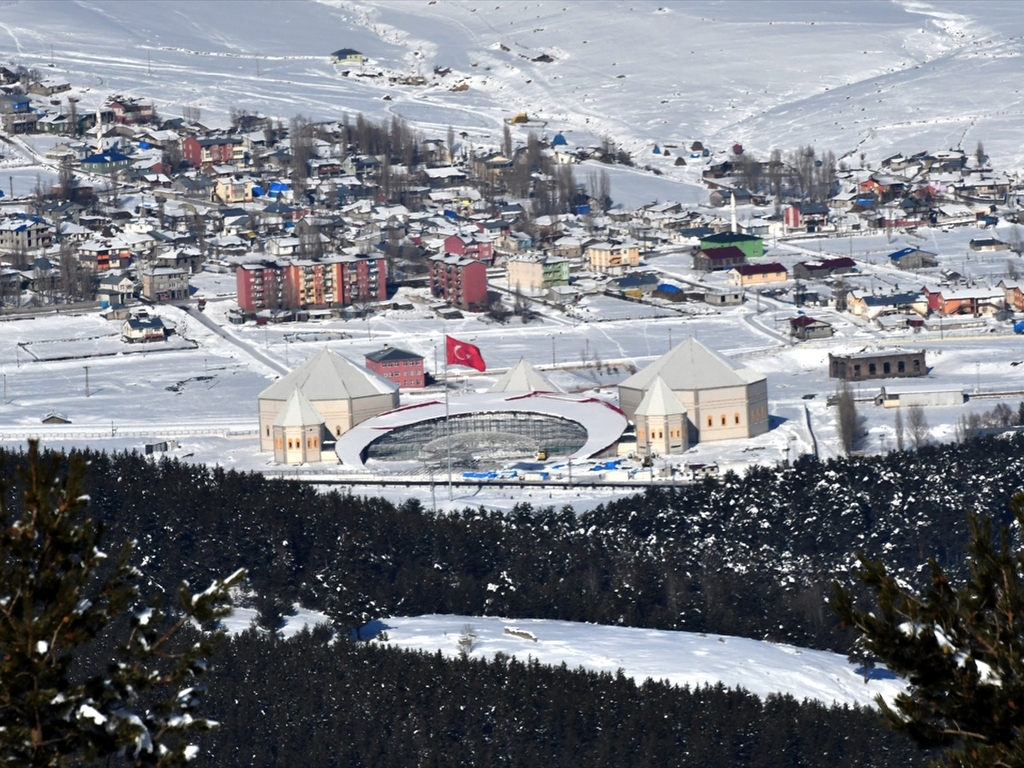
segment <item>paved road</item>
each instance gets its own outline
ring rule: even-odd
[[[183,311],[226,340],[244,351],[254,359],[283,375],[290,373],[289,369],[261,352],[254,346],[241,340],[229,333],[207,316],[192,307],[179,305]]]

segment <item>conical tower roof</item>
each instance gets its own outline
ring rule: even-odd
[[[673,391],[713,389],[744,385],[762,380],[764,376],[742,366],[708,349],[692,338],[688,338],[664,355],[620,384],[622,388],[647,391],[656,377],[661,377]]]
[[[635,416],[656,417],[654,416],[686,415],[687,410],[662,377],[657,376],[638,406],[635,412]]]
[[[529,363],[520,357],[519,362],[507,372],[490,388],[489,392],[563,392],[563,390],[550,382]]]
[[[267,388],[259,395],[259,399],[279,400],[283,401],[289,399],[294,389],[299,388],[308,401],[355,399],[383,394],[391,394],[398,391],[398,385],[379,375],[353,363],[325,348],[296,369]]]
[[[273,423],[274,427],[301,427],[324,424],[324,420],[309,401],[302,393],[300,389],[296,387]]]

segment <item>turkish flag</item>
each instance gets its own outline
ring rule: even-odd
[[[473,368],[482,372],[486,370],[486,366],[480,351],[477,346],[446,336],[446,364],[451,365],[459,365]]]

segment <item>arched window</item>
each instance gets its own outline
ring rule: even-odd
[[[887,362],[883,363],[883,372],[888,375],[891,371],[891,366],[890,362]]]
[[[726,417],[723,413],[720,418],[721,420],[721,426],[726,426],[727,420],[726,421]]]
[[[293,447],[293,440],[289,438],[288,441],[288,449],[292,449]]]
[[[904,373],[905,371],[905,362],[901,360],[902,361],[898,361],[898,365],[897,366],[898,373]]]
[[[318,437],[313,437],[312,439],[312,443],[314,448],[318,447]]]
[[[869,366],[869,375],[873,375],[872,376],[876,375],[877,369],[877,368],[875,363],[870,363]]]
[[[266,436],[270,437],[270,428],[271,427],[267,426],[266,431]]]
[[[713,419],[710,415],[707,420],[707,425],[709,428],[713,426]]]
[[[734,423],[737,425],[741,424],[740,423],[740,414],[735,412],[734,417]]]

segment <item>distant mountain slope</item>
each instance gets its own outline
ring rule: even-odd
[[[411,617],[392,617],[371,623],[362,629],[364,638],[383,631],[392,645],[453,656],[460,653],[460,640],[470,629],[473,634],[471,656],[489,658],[500,652],[524,661],[530,658],[546,664],[614,673],[620,669],[639,684],[647,678],[693,687],[722,682],[726,687],[742,688],[763,698],[772,693],[790,694],[797,700],[812,699],[830,703],[871,706],[879,693],[890,701],[905,686],[884,669],[873,670],[868,683],[842,655],[729,636],[605,626],[561,621],[439,615]]]
[[[794,0],[754,3],[659,3],[648,0],[596,3],[417,0],[290,2],[71,2],[41,6],[24,0],[5,5],[0,40],[8,60],[91,89],[82,107],[113,93],[126,92],[153,99],[167,117],[179,114],[183,105],[200,108],[206,122],[223,122],[232,106],[287,118],[299,113],[322,119],[360,111],[376,119],[397,113],[439,136],[449,123],[481,140],[499,140],[503,118],[524,110],[546,122],[543,132],[567,131],[573,141],[590,142],[603,134],[683,179],[691,172],[649,154],[655,144],[682,144],[698,138],[720,149],[739,141],[763,158],[774,146],[787,151],[805,143],[853,157],[863,152],[875,160],[891,152],[983,145],[997,166],[1024,164],[1024,146],[1016,139],[1024,102],[1017,84],[1020,57],[1024,51],[1024,4],[979,0],[969,3],[866,0],[856,3],[816,3]],[[340,47],[356,47],[371,58],[360,72],[330,63],[327,55]],[[389,84],[387,74],[425,75],[431,83],[421,87]],[[451,72],[435,79],[434,67]]]

